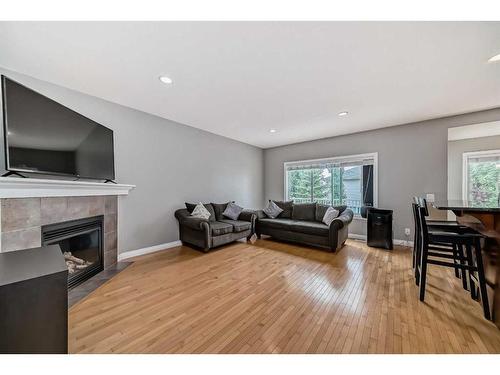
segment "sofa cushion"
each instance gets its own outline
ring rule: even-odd
[[[278,217],[278,216],[283,210],[277,206],[275,202],[270,200],[268,203],[267,207],[264,208],[263,211],[267,217],[271,218],[273,219]]]
[[[236,232],[240,232],[244,231],[252,229],[251,228],[251,222],[246,221],[234,220],[226,219],[222,219],[221,222],[229,224],[233,226],[233,231]]]
[[[233,232],[233,225],[223,222],[217,221],[210,222],[211,235],[216,236],[222,235]]]
[[[206,209],[210,212],[210,216],[208,220],[211,222],[214,221],[216,221],[216,217],[214,209],[212,205],[213,204],[207,203],[209,204],[203,204]],[[185,204],[187,209],[191,214],[197,204],[188,203],[186,202]]]
[[[227,206],[223,213],[223,216],[232,220],[238,220],[239,215],[240,215],[243,210],[243,208],[239,206],[232,202],[230,202]]]
[[[229,203],[230,202],[225,203],[220,203],[222,204],[216,203],[211,203],[211,204],[213,207],[215,213],[215,217],[217,221],[218,221],[225,218],[223,216],[222,214],[226,208]]]
[[[316,203],[305,203],[301,204],[295,204],[293,207],[292,215],[292,219],[296,220],[313,221],[315,220],[316,208]]]
[[[295,222],[295,221],[291,219],[286,219],[278,218],[274,219],[264,218],[258,220],[258,225],[262,227],[277,229],[287,230],[291,230],[292,226]]]
[[[313,235],[325,236],[329,236],[329,228],[326,224],[320,223],[313,221],[295,221],[292,225],[292,230],[295,232]]]
[[[328,207],[332,207],[337,210],[339,211],[339,215],[343,213],[342,212],[346,210],[347,206],[343,205],[336,206],[332,206],[320,204],[317,204],[316,211],[315,220],[319,222],[322,222],[325,214],[328,208]]]
[[[280,218],[292,218],[292,212],[294,204],[293,201],[277,201],[273,200],[273,201],[277,206],[283,210],[278,216]]]

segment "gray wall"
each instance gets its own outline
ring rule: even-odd
[[[284,194],[283,163],[287,161],[303,160],[374,152],[378,152],[378,206],[394,210],[394,238],[405,239],[404,228],[413,228],[410,207],[411,198],[415,195],[422,195],[426,193],[434,193],[437,200],[447,199],[447,129],[451,127],[500,120],[500,108],[491,110],[427,121],[324,139],[268,149],[264,153],[264,191],[266,199],[282,199]],[[365,221],[355,219],[350,233],[365,234]]]
[[[122,106],[9,71],[0,68],[0,72],[94,120],[112,129],[115,137],[115,158],[116,178],[118,182],[137,185],[130,195],[119,199],[118,233],[119,237],[119,253],[178,240],[178,229],[174,214],[175,209],[183,207],[185,202],[222,202],[233,200],[245,207],[261,207],[263,202],[263,153],[261,149]]]
[[[492,136],[490,137],[485,137],[452,141],[448,141],[448,195],[449,199],[462,199],[462,184],[463,152],[483,151],[496,149],[500,149],[500,136]]]
[[[395,209],[395,238],[404,239],[404,227],[413,228],[409,205],[412,196],[435,192],[437,199],[445,199],[447,192],[447,129],[451,127],[500,120],[500,108],[486,111],[307,142],[264,150],[138,111],[15,73],[0,69],[1,73],[5,74],[64,104],[88,117],[113,129],[115,133],[116,174],[118,182],[136,184],[137,188],[129,196],[120,198],[119,218],[119,251],[121,252],[178,240],[177,225],[173,216],[174,209],[182,206],[184,201],[226,201],[231,199],[246,207],[262,207],[265,199],[283,199],[283,162],[373,152],[379,152],[379,207]],[[365,221],[355,220],[350,231],[357,234],[365,234]]]

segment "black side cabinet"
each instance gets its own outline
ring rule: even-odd
[[[367,246],[382,248],[393,250],[393,240],[392,236],[393,232],[392,228],[393,214],[393,210],[388,210],[372,208],[369,208],[367,212]]]
[[[0,353],[21,354],[34,354],[43,353],[64,354],[68,352],[67,338],[68,328],[68,304],[67,293],[68,271],[60,248],[56,244],[39,248],[9,252],[0,254]]]

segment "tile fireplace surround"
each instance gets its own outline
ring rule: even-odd
[[[117,262],[117,196],[84,196],[82,197],[57,197],[13,198],[1,199],[1,251],[4,252],[41,246],[41,227],[45,225],[96,216],[104,215],[104,268]]]
[[[30,179],[6,178],[0,177],[0,252],[13,251],[41,246],[41,229],[44,225],[103,215],[104,219],[104,264],[105,268],[117,262],[117,233],[118,195],[125,195],[136,186],[130,185],[116,185],[91,182],[82,182]]]

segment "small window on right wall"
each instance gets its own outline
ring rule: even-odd
[[[500,150],[487,150],[489,151],[468,152],[463,154],[463,190],[462,188],[463,199],[473,202],[476,205],[483,205],[485,206],[498,204],[500,199]]]

